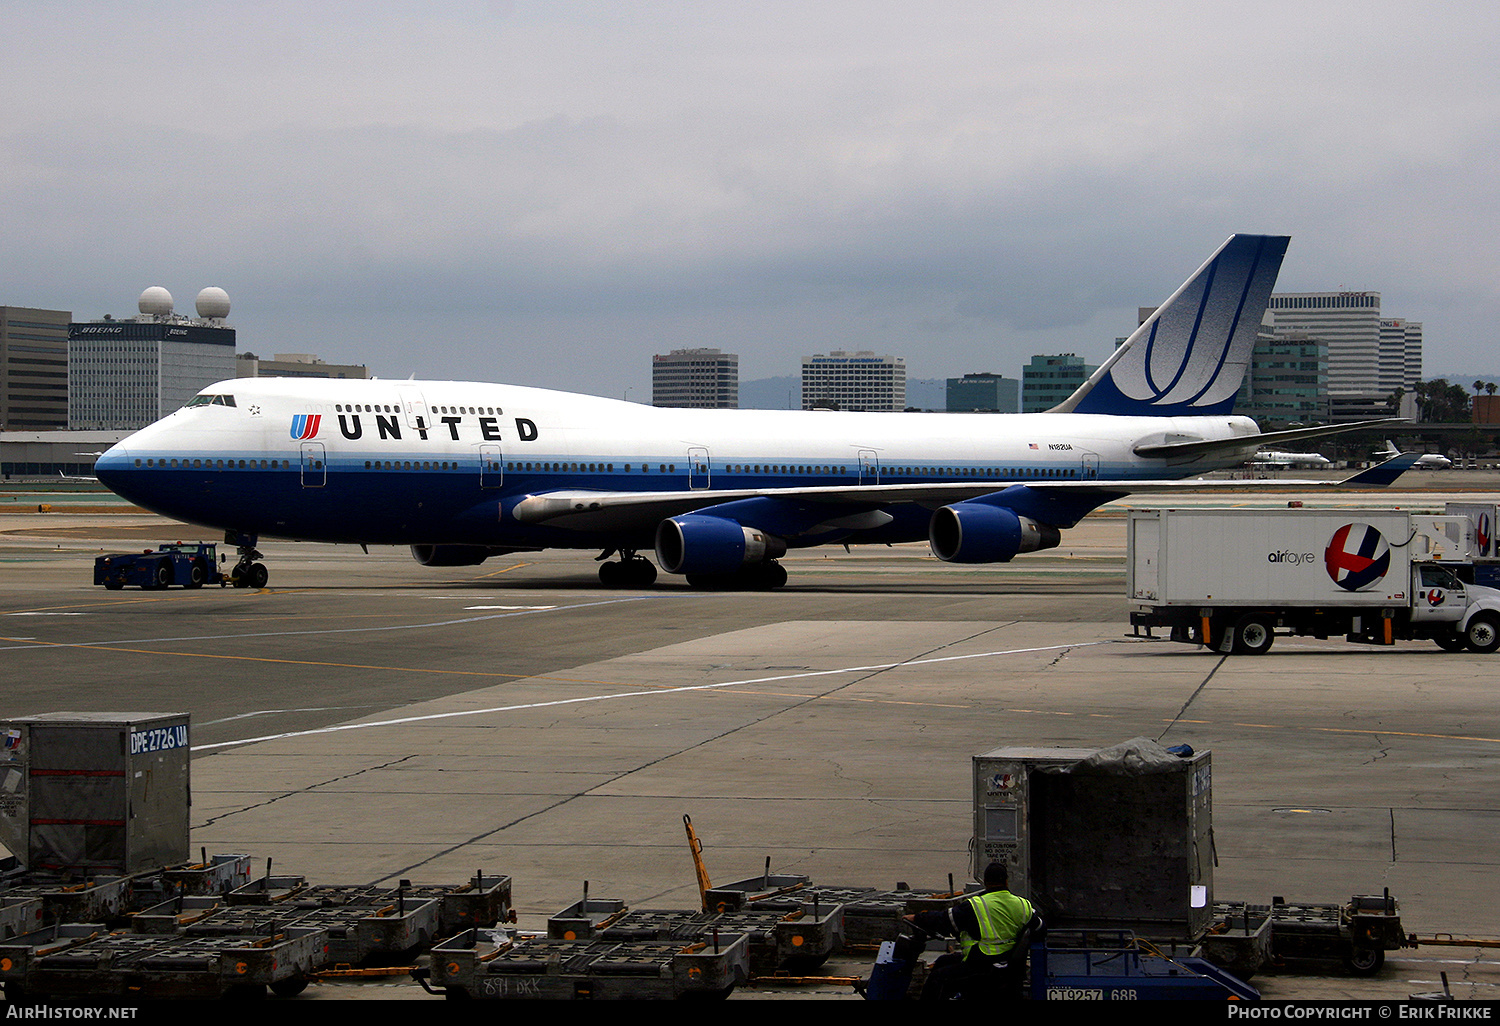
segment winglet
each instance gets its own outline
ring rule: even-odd
[[[1407,470],[1414,466],[1421,457],[1421,453],[1404,453],[1396,456],[1339,482],[1338,486],[1370,486],[1383,487],[1392,483]]]

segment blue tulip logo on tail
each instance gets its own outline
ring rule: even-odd
[[[294,440],[308,440],[316,437],[320,427],[321,415],[293,415],[289,436]]]
[[[1382,580],[1390,568],[1390,552],[1386,541],[1375,527],[1362,523],[1351,523],[1341,527],[1334,533],[1325,552],[1325,567],[1330,577],[1339,587],[1349,591],[1359,591],[1370,587]]]
[[[1234,235],[1132,335],[1080,390],[1053,411],[1064,412],[1158,416],[1196,416],[1230,414],[1247,368],[1289,239],[1284,236]]]

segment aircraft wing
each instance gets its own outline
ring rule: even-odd
[[[803,512],[805,519],[853,529],[878,526],[890,518],[862,519],[860,514],[896,503],[913,503],[931,508],[1008,491],[1057,504],[1057,512],[1077,512],[1065,518],[1073,523],[1090,509],[1133,493],[1154,493],[1263,490],[1266,483],[1241,480],[1189,478],[1183,479],[1032,481],[979,480],[959,482],[640,492],[592,490],[562,490],[529,495],[514,506],[511,514],[519,521],[580,530],[650,530],[663,519],[748,500]],[[1330,490],[1343,487],[1386,486],[1416,462],[1420,454],[1404,454],[1340,481],[1280,479],[1275,482],[1276,489]]]

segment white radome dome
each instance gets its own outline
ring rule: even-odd
[[[222,288],[214,287],[206,287],[199,292],[196,298],[195,308],[199,316],[206,319],[222,319],[228,316],[230,309],[230,301],[228,295]]]
[[[153,286],[144,290],[141,294],[138,301],[139,312],[144,315],[167,316],[173,312],[173,298],[168,290],[160,286]]]

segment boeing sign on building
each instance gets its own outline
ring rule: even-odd
[[[172,295],[164,288],[154,285],[139,296],[137,317],[69,324],[68,336],[68,425],[73,430],[135,430],[183,406],[206,385],[236,375],[236,331],[223,323],[231,307],[225,290],[214,287],[202,289],[196,298],[197,319],[174,314]]]

